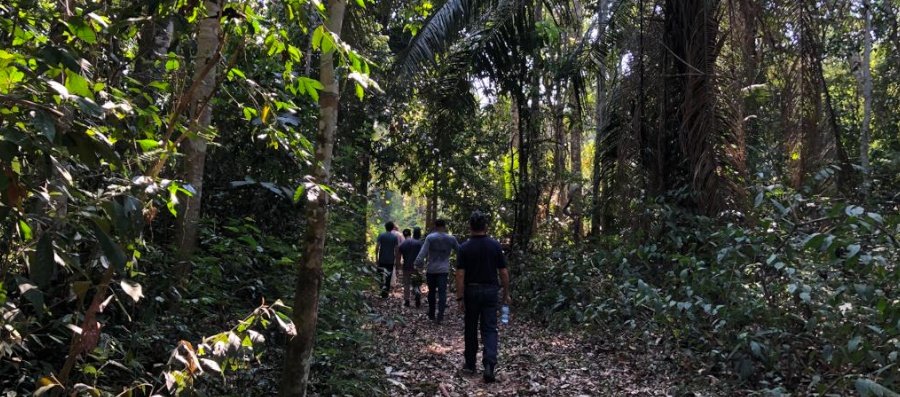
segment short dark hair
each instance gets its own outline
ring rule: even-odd
[[[402,233],[404,237],[409,237],[411,234],[411,230],[407,228],[403,230]]]
[[[436,219],[434,223],[435,228],[442,228],[446,227],[447,223],[446,220],[442,219]]]
[[[422,234],[422,231],[420,227],[414,227],[413,230],[413,238],[416,239],[420,239]]]
[[[385,230],[389,232],[393,230],[394,230],[395,225],[393,221],[389,221],[384,224],[385,228]]]
[[[470,215],[469,222],[470,230],[476,232],[483,232],[487,230],[488,219],[486,215],[480,211],[476,210]]]

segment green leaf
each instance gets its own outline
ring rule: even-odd
[[[854,337],[848,341],[848,343],[847,347],[849,352],[854,352],[858,350],[862,340],[860,336],[856,336]]]
[[[19,227],[19,231],[20,235],[24,241],[30,241],[33,239],[32,230],[28,223],[21,219],[18,223]]]
[[[52,239],[49,233],[44,233],[38,242],[34,257],[28,263],[29,279],[33,281],[38,287],[42,289],[48,285],[52,277],[55,266],[53,245],[52,244]]]
[[[8,94],[13,90],[17,83],[22,81],[25,75],[14,66],[9,66],[0,70],[0,94]]]
[[[140,146],[142,150],[142,151],[146,152],[157,148],[161,146],[159,141],[158,141],[151,139],[145,139],[141,140],[136,141]]]
[[[302,94],[306,94],[312,98],[316,103],[319,99],[319,91],[323,90],[324,88],[323,84],[318,80],[306,77],[300,77],[298,80],[299,85],[298,89]]]
[[[859,253],[861,248],[859,244],[852,244],[847,246],[847,254],[846,258],[849,259],[854,257]]]
[[[895,392],[869,379],[861,378],[856,380],[855,387],[860,396],[861,397],[896,397],[900,396]]]
[[[180,67],[180,63],[178,59],[176,58],[170,58],[165,62],[165,67],[166,71],[174,71],[179,69]]]
[[[361,84],[357,83],[356,85],[355,83],[355,89],[357,97],[361,100],[363,100],[365,95],[365,91]]]
[[[305,184],[300,184],[302,185],[298,186],[293,195],[292,199],[295,204],[299,202],[302,196],[305,191]]]
[[[324,25],[320,25],[319,27],[314,30],[312,37],[312,45],[313,49],[318,50],[322,47],[322,41],[325,35]]]
[[[66,71],[66,81],[65,86],[69,93],[91,99],[93,102],[94,97],[89,87],[89,83],[84,77],[68,69]]]
[[[96,34],[92,28],[83,20],[75,20],[72,22],[70,22],[69,27],[73,34],[80,39],[85,42],[89,44],[96,44],[97,40]]]
[[[43,136],[46,137],[49,142],[53,142],[56,135],[56,124],[53,118],[46,112],[42,110],[35,111],[35,116],[33,120],[32,119],[33,124],[38,131],[40,131]]]

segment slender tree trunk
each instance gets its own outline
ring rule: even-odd
[[[211,125],[212,109],[206,103],[211,100],[217,78],[217,66],[212,67],[204,76],[204,70],[208,63],[217,61],[216,55],[222,36],[222,29],[219,19],[222,5],[220,1],[204,1],[208,17],[199,21],[196,41],[197,45],[197,54],[194,61],[195,79],[203,79],[191,99],[188,113],[191,124],[188,129],[197,136],[188,137],[183,143],[182,179],[193,187],[193,194],[189,196],[180,196],[181,205],[176,222],[176,242],[178,246],[178,256],[180,260],[187,261],[197,249],[197,243],[203,191],[203,182],[207,145],[206,136]],[[186,264],[182,264],[182,278],[187,272],[188,268]]]
[[[566,171],[567,155],[566,132],[563,125],[565,100],[566,99],[563,86],[566,83],[562,81],[557,81],[549,85],[547,102],[551,109],[554,146],[554,181],[557,191],[554,215],[558,216],[562,215],[563,208],[568,202],[568,193]],[[553,101],[553,96],[556,96],[556,102]]]
[[[573,223],[572,225],[573,241],[579,243],[583,238],[582,195],[583,177],[582,166],[583,116],[582,107],[573,81],[569,94],[570,105],[572,109],[572,116],[570,122],[570,155],[571,161],[570,165],[573,176],[571,184],[571,194],[569,207]]]
[[[329,194],[320,191],[315,200],[308,203],[306,208],[307,228],[304,234],[304,252],[298,267],[293,310],[293,321],[297,328],[297,335],[290,339],[287,346],[280,391],[280,396],[285,397],[305,396],[306,394],[316,336],[319,296],[322,277],[322,269],[327,223]],[[337,128],[339,104],[339,87],[334,62],[334,51],[321,54],[320,80],[324,87],[319,100],[320,113],[316,142],[315,162],[311,174],[317,184],[330,184],[330,178],[335,132]],[[327,4],[328,19],[326,23],[327,30],[334,34],[341,34],[346,4],[346,0],[329,0]]]
[[[606,102],[606,73],[605,60],[600,58],[596,79],[595,120],[593,164],[591,193],[593,198],[591,213],[591,229],[590,234],[595,237],[600,235],[601,231],[610,225],[604,225],[604,201],[608,199],[606,195],[610,192],[601,191],[604,164],[603,159],[606,153],[606,144],[604,138],[604,131],[608,120],[605,114]],[[600,0],[599,7],[600,14],[598,41],[602,41],[605,34],[608,0]]]
[[[862,179],[861,188],[861,192],[864,202],[868,198],[871,182],[870,177],[869,150],[870,126],[872,106],[872,97],[873,85],[871,73],[872,29],[872,7],[871,0],[863,0],[864,16],[865,21],[864,28],[864,48],[862,62],[861,73],[863,89],[864,105],[863,118],[860,136],[860,158]]]

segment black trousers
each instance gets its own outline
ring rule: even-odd
[[[479,327],[483,346],[483,354],[482,361],[483,365],[491,365],[496,366],[498,353],[498,338],[497,316],[499,287],[487,284],[471,284],[466,286],[464,292],[465,314],[465,348],[464,352],[465,364],[467,368],[475,368],[475,364],[478,347],[478,335]]]
[[[428,317],[439,321],[443,320],[446,304],[448,280],[448,273],[426,273],[426,280],[428,288],[427,301],[428,299]]]

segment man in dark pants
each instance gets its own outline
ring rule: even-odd
[[[428,261],[426,273],[426,280],[428,287],[428,318],[438,324],[442,322],[446,305],[446,291],[447,287],[451,253],[457,251],[459,247],[456,238],[447,234],[446,220],[438,219],[435,223],[435,231],[427,236],[415,262],[417,267],[421,269],[426,257]]]
[[[410,307],[410,298],[414,296],[416,308],[420,307],[421,301],[421,294],[420,289],[421,281],[415,268],[415,260],[419,253],[423,245],[421,238],[421,228],[415,227],[410,237],[409,228],[403,231],[404,236],[406,237],[399,247],[400,257],[402,261],[402,279],[403,285],[404,307]]]
[[[470,237],[460,248],[457,255],[456,286],[457,301],[464,312],[465,324],[465,365],[463,370],[468,373],[474,373],[478,342],[477,332],[480,324],[480,329],[483,347],[482,363],[484,368],[483,375],[485,382],[493,382],[495,378],[495,369],[497,364],[498,346],[497,312],[499,287],[502,282],[504,304],[510,304],[509,277],[506,260],[500,244],[495,240],[487,236],[487,217],[479,211],[475,211],[469,219]]]
[[[382,298],[387,298],[391,287],[392,274],[394,269],[395,263],[398,263],[399,255],[399,239],[393,232],[395,227],[393,222],[390,221],[385,224],[385,231],[378,236],[376,240],[376,258],[377,264],[384,274],[384,278],[382,290]]]

